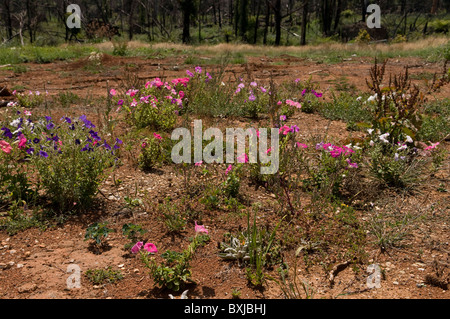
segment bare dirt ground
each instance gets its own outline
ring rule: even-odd
[[[156,288],[141,261],[122,248],[128,242],[121,234],[121,225],[130,222],[139,224],[149,231],[144,237],[157,244],[159,251],[186,247],[194,233],[193,227],[188,227],[184,233],[175,236],[167,234],[158,218],[156,207],[167,196],[174,198],[181,195],[181,177],[174,174],[172,169],[164,168],[155,173],[144,173],[135,167],[132,158],[127,158],[114,177],[124,182],[116,187],[111,177],[101,186],[102,194],[98,196],[98,205],[88,214],[72,218],[62,225],[42,231],[38,229],[30,229],[11,236],[0,229],[0,264],[6,265],[0,272],[0,299],[54,299],[74,298],[99,299],[168,298],[168,293],[178,294]],[[334,286],[329,281],[330,270],[318,263],[306,269],[299,258],[298,277],[307,281],[314,290],[313,298],[387,299],[449,299],[450,294],[448,290],[426,282],[427,275],[436,277],[439,271],[447,276],[450,262],[450,224],[448,208],[449,194],[435,191],[439,184],[444,183],[449,190],[448,157],[445,169],[439,172],[422,191],[403,200],[408,208],[436,205],[433,214],[418,224],[411,237],[407,239],[407,247],[381,253],[377,246],[367,245],[368,263],[359,266],[359,271],[344,265],[335,272]],[[48,91],[51,96],[62,92],[71,91],[81,97],[90,97],[90,101],[105,97],[108,88],[118,87],[126,80],[124,71],[127,66],[143,81],[157,77],[169,79],[185,75],[185,70],[191,66],[182,65],[185,57],[155,60],[105,56],[99,70],[86,69],[87,60],[54,62],[50,64],[27,64],[28,72],[16,75],[11,71],[2,71],[0,81],[9,87],[20,86],[33,90]],[[245,218],[205,211],[202,223],[210,229],[211,241],[199,250],[191,264],[195,283],[187,286],[189,298],[214,299],[230,299],[234,290],[240,290],[242,299],[282,299],[283,295],[278,285],[269,281],[263,290],[249,287],[243,267],[219,259],[217,245],[225,231],[235,231],[239,225],[245,226]],[[324,92],[344,79],[352,90],[368,92],[365,80],[373,63],[372,59],[360,57],[330,65],[295,58],[286,55],[276,59],[255,56],[248,59],[248,65],[234,65],[227,68],[227,75],[231,79],[250,70],[255,80],[266,80],[271,76],[277,81],[312,78]],[[113,284],[95,286],[83,275],[80,289],[67,289],[66,279],[70,276],[66,268],[71,264],[79,265],[83,274],[87,269],[110,267],[123,273],[125,278]],[[331,122],[315,114],[296,113],[287,124],[296,124],[303,129],[305,135],[321,134],[326,128],[334,138],[343,139],[348,136],[345,123],[336,121]],[[83,240],[86,227],[96,220],[109,221],[116,232],[109,236],[109,249],[97,255],[89,249],[89,242]],[[411,74],[419,75],[441,71],[441,65],[429,63],[417,58],[390,59],[386,73],[400,73],[404,66],[409,65]],[[146,192],[146,206],[130,215],[114,215],[120,210],[123,197],[134,191],[136,185]],[[274,197],[260,189],[256,191],[246,186],[246,192],[251,200],[263,202],[265,207],[262,216],[267,220],[279,221],[270,208],[276,203]],[[367,269],[368,264],[378,264],[384,272],[379,289],[366,289]],[[95,118],[98,114],[92,105],[79,105],[66,109],[52,110],[51,104],[48,111],[60,113],[66,112],[83,113]],[[450,97],[450,87],[446,85],[435,98]],[[332,251],[326,264],[338,266],[332,262]],[[443,145],[448,150],[450,146],[447,141]],[[287,261],[292,261],[292,256],[286,256]],[[359,218],[365,218],[362,211]]]

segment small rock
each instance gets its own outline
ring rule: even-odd
[[[37,285],[33,283],[26,283],[18,288],[18,292],[21,293],[28,293],[33,291],[37,289]]]
[[[30,257],[31,256],[31,252],[30,251],[26,251],[24,254],[24,258]]]
[[[397,281],[393,281],[394,286],[395,285],[399,285],[399,282]]]
[[[10,254],[14,254],[18,251],[14,250],[10,250],[9,252]]]
[[[124,266],[124,264],[120,264],[119,266],[118,264],[118,268],[123,268]]]
[[[94,285],[93,288],[96,289],[100,289],[103,287],[100,285]]]
[[[17,264],[17,268],[22,268],[25,266],[22,264]]]
[[[15,264],[15,262],[13,261],[9,261],[11,262],[8,262],[9,267],[13,267]]]
[[[134,271],[133,269],[134,273],[138,273],[139,271],[139,269],[134,269]]]

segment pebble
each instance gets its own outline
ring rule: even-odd
[[[393,281],[394,286],[395,285],[399,285],[399,282],[397,281]]]
[[[18,288],[19,293],[28,293],[33,291],[37,289],[37,285],[32,283],[26,283]]]
[[[133,269],[134,273],[138,273],[139,271],[139,269],[134,269],[134,271]]]
[[[17,268],[22,268],[25,266],[22,264],[17,264]]]

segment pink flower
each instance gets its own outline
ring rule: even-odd
[[[438,142],[436,143],[435,143],[429,146],[424,149],[425,151],[429,150],[434,149],[441,143]]]
[[[138,242],[132,247],[131,252],[134,254],[138,253],[142,248],[143,246],[143,242]]]
[[[286,115],[281,115],[280,117],[280,121],[286,121],[286,117],[287,119]]]
[[[150,253],[157,253],[158,251],[156,247],[153,243],[147,243],[144,245],[144,249],[148,251]]]
[[[110,91],[110,95],[113,96],[114,96],[118,93],[117,92],[115,89],[111,89]]]
[[[358,168],[358,164],[356,163],[352,163],[350,159],[348,157],[346,160],[349,165],[349,167],[354,168]]]
[[[241,155],[237,157],[238,162],[241,163],[248,163],[249,159],[247,154],[245,153],[241,154]]]
[[[198,233],[203,233],[208,234],[208,230],[203,226],[202,225],[198,225],[196,221],[195,222],[195,232]]]
[[[142,148],[145,148],[147,145],[146,141],[145,143],[144,141],[141,145]]]
[[[278,106],[282,105],[282,101],[278,101],[277,104]]]
[[[230,164],[226,170],[225,173],[227,176],[228,174],[232,169],[232,165]]]
[[[279,129],[279,133],[284,134],[282,135],[287,135],[290,131],[291,133],[291,128],[289,126],[285,125],[284,125]]]
[[[203,161],[202,161],[195,163],[195,166],[201,166],[203,163]]]
[[[10,154],[12,150],[12,149],[11,145],[7,142],[3,140],[0,141],[0,146],[3,152],[4,152],[8,154]]]
[[[305,144],[304,144],[297,142],[296,145],[298,148],[302,148],[305,149],[309,147]]]
[[[266,152],[266,154],[269,154],[271,152],[271,148],[269,148]]]
[[[130,96],[131,97],[135,96],[139,91],[140,90],[135,89],[131,89],[129,90],[128,90],[126,94]]]
[[[162,140],[162,137],[158,134],[154,133],[154,137],[159,140]]]
[[[179,91],[178,96],[179,94],[180,99],[182,99],[186,96],[185,95],[184,91]]]

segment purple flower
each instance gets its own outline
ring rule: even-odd
[[[189,77],[194,77],[194,75],[191,71],[187,70],[186,72]]]
[[[123,141],[117,138],[116,139],[116,143],[120,145],[123,144]]]
[[[48,153],[46,152],[41,150],[40,152],[39,150],[39,156],[41,157],[48,158]]]
[[[256,100],[256,96],[252,94],[249,96],[249,100],[251,101],[255,101]]]
[[[30,155],[32,155],[34,153],[35,149],[34,148],[30,148],[27,150],[25,151]]]
[[[34,141],[33,142],[36,144],[38,144],[40,141],[40,139],[36,138],[32,140]]]
[[[49,123],[48,123],[46,127],[48,131],[49,130],[50,130],[54,128],[56,126],[51,122]]]
[[[107,150],[111,150],[111,146],[105,142],[103,145]]]
[[[281,115],[280,117],[280,121],[286,121],[286,115]]]
[[[124,100],[120,99],[118,102],[118,105],[121,106],[124,104]]]
[[[299,132],[300,129],[299,128],[297,125],[292,125],[291,127],[291,131],[295,132]]]
[[[49,116],[45,116],[46,121],[49,122],[53,119]]]
[[[203,73],[202,72],[202,68],[200,66],[196,66],[198,67],[195,67],[195,72],[199,74]]]
[[[10,139],[14,138],[13,137],[13,135],[9,128],[5,127],[4,127],[0,130],[4,131],[3,135],[6,137],[8,137]]]

